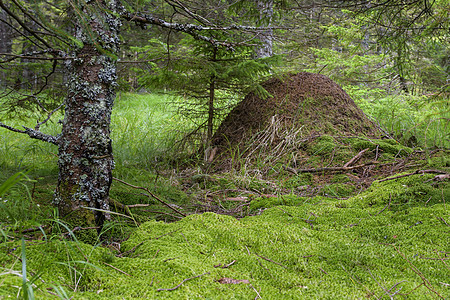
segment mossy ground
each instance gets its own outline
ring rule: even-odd
[[[406,175],[419,169],[435,169],[450,172],[448,151],[423,151],[402,146],[397,141],[354,136],[320,135],[283,142],[287,150],[265,156],[254,152],[252,161],[236,154],[233,165],[238,167],[215,173],[211,165],[182,163],[175,165],[164,164],[164,156],[181,157],[167,144],[163,147],[160,140],[169,141],[160,129],[169,123],[179,130],[180,119],[172,119],[158,102],[147,109],[143,97],[136,96],[119,103],[113,132],[116,161],[115,177],[145,188],[188,215],[185,219],[143,192],[114,181],[111,191],[111,199],[126,205],[140,204],[148,206],[130,208],[131,215],[114,206],[113,220],[105,225],[106,233],[96,240],[84,230],[76,231],[77,241],[67,233],[75,228],[58,219],[51,202],[57,177],[56,167],[49,167],[48,158],[56,165],[55,149],[48,147],[39,148],[36,143],[24,144],[9,132],[0,146],[1,183],[10,175],[27,167],[30,181],[24,181],[11,188],[0,202],[0,299],[17,298],[21,296],[23,265],[38,299],[62,297],[77,299],[255,299],[258,294],[264,299],[356,299],[371,298],[432,299],[449,296],[449,218],[448,209],[450,194],[448,181],[440,182],[433,179],[436,174],[418,174],[380,182],[388,176]],[[368,149],[356,164],[377,163],[345,172],[321,172],[293,174],[286,169],[341,167],[363,149]],[[210,272],[202,276],[188,281],[173,291],[156,291],[177,286],[182,280]],[[222,278],[246,280],[250,283],[226,284],[218,282]],[[26,263],[21,262],[21,236],[25,237]],[[147,113],[159,110],[161,119],[151,119]],[[157,140],[148,132],[156,131],[164,135]],[[46,225],[42,230],[23,232],[39,225]],[[226,268],[218,267],[234,262]],[[36,150],[30,156],[29,148]]]
[[[29,274],[39,274],[34,290],[37,298],[55,298],[46,291],[55,292],[55,287],[62,288],[75,299],[254,299],[258,294],[264,299],[341,299],[386,298],[390,295],[404,299],[432,299],[450,296],[448,258],[450,254],[447,200],[450,192],[449,184],[433,185],[428,182],[434,175],[415,175],[374,184],[372,188],[346,200],[336,200],[325,197],[303,198],[292,195],[252,200],[249,209],[262,214],[239,219],[214,213],[194,214],[174,223],[151,221],[141,224],[121,246],[121,253],[128,253],[127,257],[117,257],[118,251],[73,241],[35,241],[26,244],[27,268]],[[3,242],[0,247],[2,273],[7,270],[20,270],[21,264],[19,260],[21,250],[19,242]],[[16,275],[4,275],[0,276],[0,294],[3,299],[17,294],[21,279]],[[220,284],[220,278],[248,280],[251,284]],[[177,286],[181,281],[205,273],[209,274],[187,281],[174,291],[156,291]],[[216,267],[234,262],[227,268]]]

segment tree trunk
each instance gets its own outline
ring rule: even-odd
[[[259,32],[259,39],[261,44],[256,48],[256,58],[260,58],[269,57],[273,55],[272,45],[273,43],[273,29],[267,29]],[[270,27],[272,19],[273,13],[273,0],[258,0],[257,5],[259,13],[259,21],[261,27]]]
[[[204,156],[205,161],[208,161],[211,153],[211,143],[213,135],[214,124],[215,106],[214,108],[215,102],[216,79],[215,75],[210,75],[209,87],[208,110],[207,129],[207,133],[205,145],[204,150],[205,148],[205,158]],[[212,63],[217,61],[217,48],[213,48],[213,51],[211,59]]]
[[[94,225],[102,227],[104,220],[109,218],[109,201],[108,197],[112,179],[113,160],[110,133],[110,127],[111,113],[115,97],[116,75],[116,62],[114,56],[118,49],[118,28],[120,24],[113,14],[115,7],[115,1],[108,1],[108,6],[101,1],[96,1],[85,4],[84,12],[91,22],[87,25],[79,21],[76,32],[76,36],[84,45],[75,52],[76,59],[71,62],[69,67],[70,77],[68,83],[68,95],[65,101],[65,113],[61,135],[58,141],[59,151],[59,178],[54,200],[59,210],[60,215],[79,225]]]
[[[10,26],[9,26],[4,22],[0,22],[0,53],[12,53],[12,47],[14,35],[13,31]],[[5,88],[8,84],[8,80],[11,80],[11,78],[8,78],[8,74],[11,74],[10,66],[6,66],[6,71],[4,68],[0,69],[0,87]],[[7,13],[2,9],[0,9],[0,19],[9,21],[9,17]]]

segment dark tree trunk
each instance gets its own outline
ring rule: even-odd
[[[208,113],[207,128],[207,143],[206,147],[208,148],[210,145],[212,139],[214,122],[215,109],[214,104],[215,106],[215,90],[216,78],[213,74],[210,78],[209,89]],[[212,63],[217,61],[217,49],[215,48],[214,47],[211,59]]]
[[[109,201],[108,197],[112,179],[113,160],[110,133],[110,127],[111,113],[115,97],[116,75],[116,62],[113,57],[118,50],[118,32],[119,22],[113,14],[107,12],[115,9],[114,1],[109,1],[109,7],[99,1],[92,4],[87,4],[84,11],[91,21],[87,29],[85,24],[79,24],[76,33],[77,38],[83,42],[83,47],[78,49],[75,54],[76,59],[72,61],[69,69],[70,75],[68,83],[68,95],[65,101],[65,114],[61,136],[58,141],[59,149],[59,177],[55,197],[55,203],[59,209],[60,215],[74,221],[78,225],[84,224],[102,226],[105,219],[109,218]],[[86,31],[92,30],[88,35]]]
[[[0,22],[0,53],[12,53],[13,35],[13,31],[10,26],[9,26],[4,22]],[[8,85],[8,80],[12,80],[7,75],[12,72],[8,69],[6,70],[2,68],[0,71],[0,87],[4,87]],[[7,21],[9,18],[8,14],[4,10],[0,8],[0,19]]]

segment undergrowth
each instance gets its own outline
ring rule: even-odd
[[[409,174],[418,168],[450,171],[448,150],[432,154],[425,146],[443,146],[418,137],[416,147],[407,147],[392,139],[379,140],[356,137],[320,136],[302,143],[288,158],[258,157],[251,165],[239,152],[232,158],[236,167],[225,173],[214,173],[209,166],[186,162],[188,155],[174,146],[192,126],[173,115],[167,105],[168,97],[124,94],[118,99],[113,115],[112,134],[116,165],[114,176],[137,186],[144,187],[171,205],[165,206],[145,192],[114,181],[111,190],[111,200],[131,207],[127,210],[111,205],[116,210],[99,238],[85,243],[78,239],[79,233],[59,219],[51,204],[57,177],[57,148],[5,130],[0,131],[0,209],[0,298],[123,299],[254,299],[258,297],[265,299],[435,299],[450,297],[448,260],[450,256],[448,201],[450,194],[449,181],[437,182],[432,174]],[[290,174],[285,168],[341,166],[366,148],[361,164],[375,160],[382,165],[379,170],[368,168],[369,176],[363,172]],[[56,133],[59,124],[51,123],[42,127],[45,132]],[[212,213],[195,214],[209,210],[229,213],[240,218]],[[20,126],[21,120],[7,120],[9,125]],[[185,219],[169,208],[177,209],[188,215]],[[363,183],[366,175],[378,180]],[[405,127],[391,126],[400,134]],[[385,174],[392,174],[390,180],[381,181]],[[391,170],[400,170],[404,173],[394,174]]]
[[[414,176],[387,181],[347,200],[335,200],[324,197],[298,198],[294,196],[273,198],[268,202],[258,198],[251,202],[251,209],[262,214],[237,220],[233,217],[208,213],[191,215],[175,223],[150,221],[140,225],[118,251],[114,249],[88,245],[76,241],[46,240],[26,243],[27,269],[32,274],[39,274],[40,280],[35,281],[34,293],[40,298],[52,298],[57,290],[53,283],[58,283],[69,297],[74,296],[78,299],[149,299],[157,298],[172,299],[254,299],[258,294],[264,299],[347,299],[368,298],[435,299],[449,296],[450,271],[446,262],[449,256],[448,225],[448,208],[444,197],[450,193],[448,185],[429,186],[428,181],[434,175]],[[20,242],[8,239],[1,244],[0,258],[2,270],[10,270],[19,264]],[[14,295],[20,287],[20,277],[2,271],[0,279],[0,293]],[[238,284],[224,284],[224,278],[249,281]],[[157,290],[177,287],[180,282],[193,277],[174,290]]]

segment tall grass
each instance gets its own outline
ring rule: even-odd
[[[374,118],[379,122],[381,126],[402,143],[412,147],[433,148],[450,148],[450,98],[442,97],[418,96],[399,94],[397,95],[389,95],[378,98],[360,99],[358,103],[365,113]]]
[[[174,112],[174,108],[171,104],[171,96],[154,94],[119,94],[116,101],[115,108],[112,115],[112,131],[111,135],[113,142],[113,151],[117,165],[127,167],[131,166],[138,167],[149,170],[153,169],[156,164],[168,158],[180,155],[176,148],[176,142],[180,140],[189,129],[190,125],[186,120],[178,116]]]

